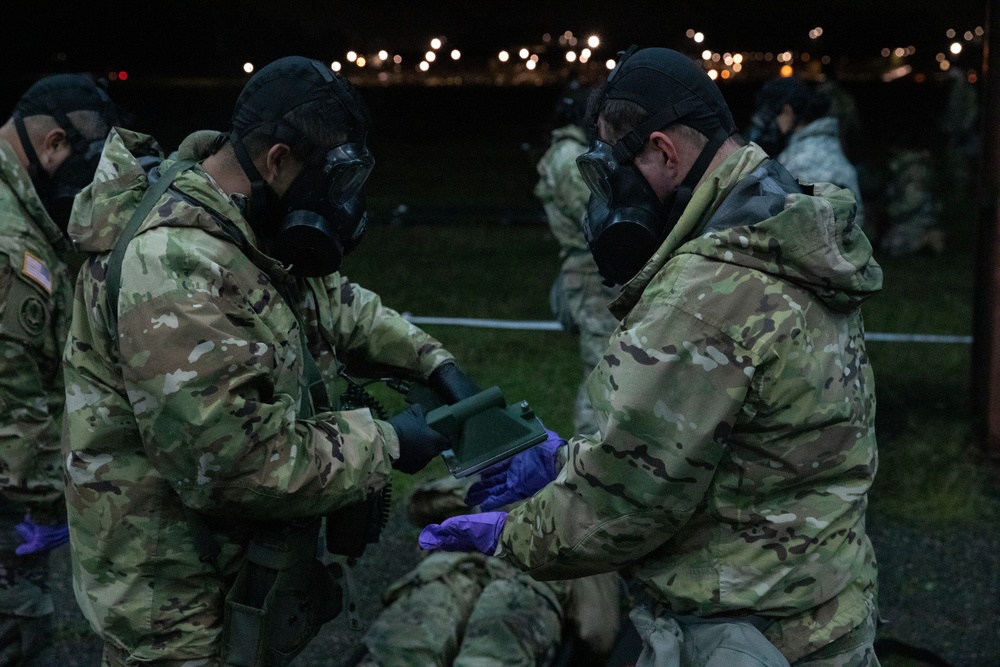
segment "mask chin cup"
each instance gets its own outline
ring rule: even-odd
[[[290,267],[293,274],[305,277],[319,277],[331,274],[339,269],[344,255],[343,247],[329,221],[323,216],[313,211],[305,210],[293,210],[286,214],[280,231],[274,242],[274,256]]]

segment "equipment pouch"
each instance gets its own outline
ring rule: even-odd
[[[233,667],[283,667],[290,664],[326,622],[336,617],[342,609],[343,595],[339,581],[343,575],[340,564],[325,565],[316,557],[320,522],[318,518],[303,524],[285,524],[272,526],[258,531],[250,543],[246,559],[226,598],[223,636],[222,640],[224,664]]]

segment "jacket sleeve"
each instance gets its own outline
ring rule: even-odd
[[[608,349],[589,381],[590,396],[599,415],[600,434],[570,439],[567,463],[553,482],[510,512],[501,538],[500,553],[538,579],[568,578],[624,568],[668,542],[704,501],[755,370],[749,356],[714,327],[691,314],[670,306],[660,306],[612,336]]]
[[[0,256],[0,491],[6,499],[26,505],[38,523],[51,524],[63,520],[65,513],[60,446],[61,415],[53,411],[53,406],[62,404],[61,372],[57,364],[47,370],[43,368],[39,358],[38,339],[40,331],[29,331],[35,325],[21,323],[36,318],[43,312],[42,297],[37,291],[21,283],[13,272],[6,256]],[[53,400],[52,393],[58,393],[60,400]],[[38,328],[49,322],[38,322]]]
[[[427,379],[436,367],[455,358],[440,342],[404,318],[395,310],[384,305],[378,295],[337,273],[326,281],[326,288],[332,303],[334,344],[339,358],[349,366],[352,372],[369,377],[375,377],[386,372],[401,374],[411,379]]]
[[[366,410],[325,413],[310,419],[299,419],[302,350],[296,322],[289,308],[271,292],[259,292],[260,285],[236,284],[234,276],[220,269],[219,255],[233,250],[197,230],[153,231],[135,237],[123,264],[120,315],[118,322],[123,379],[148,460],[189,506],[211,514],[233,514],[263,520],[323,514],[344,505],[362,500],[370,490],[381,487],[391,474],[390,456],[399,450],[396,436]],[[143,257],[157,259],[140,265],[130,254],[135,246]]]

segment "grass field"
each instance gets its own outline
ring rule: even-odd
[[[971,522],[996,519],[1000,514],[985,468],[980,464],[969,412],[969,345],[871,341],[868,347],[876,377],[879,411],[880,470],[871,497],[872,511],[919,522]],[[373,225],[359,249],[345,261],[344,270],[352,279],[378,292],[388,306],[419,316],[485,318],[515,320],[551,320],[547,298],[549,285],[558,268],[557,244],[544,225],[507,225],[472,218],[463,224]],[[575,337],[558,331],[520,331],[426,324],[424,328],[443,342],[483,386],[500,385],[508,401],[527,399],[546,425],[563,434],[570,434],[572,404],[580,374]],[[868,332],[969,335],[972,328],[972,261],[969,241],[958,238],[942,256],[914,256],[892,260],[880,259],[885,272],[885,291],[864,306]],[[442,473],[435,463],[425,474]],[[410,480],[399,480],[404,489]]]

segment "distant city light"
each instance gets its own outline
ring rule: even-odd
[[[536,62],[533,60],[528,60],[525,65],[528,70],[534,70],[536,66]]]
[[[985,32],[982,26],[977,26],[975,29],[975,34],[978,36],[984,36],[984,32]]]
[[[243,66],[243,71],[248,74],[253,72],[254,70],[254,65],[250,62],[245,62]]]
[[[122,70],[117,73],[118,79],[119,81],[123,81],[127,80],[129,76],[127,72],[127,71]]]
[[[592,52],[590,48],[584,48],[581,52],[580,56],[581,60],[582,61],[589,58],[592,54]]]
[[[596,35],[590,35],[587,40],[587,46],[592,49],[596,49],[600,44],[600,38]]]
[[[941,62],[945,60],[946,60],[947,56],[943,53],[938,52],[935,57],[936,61],[940,63]]]
[[[337,72],[341,71],[342,67],[341,63],[338,61],[333,61],[330,66],[332,71]]]
[[[419,69],[424,72],[428,71],[429,67],[429,63],[426,61],[421,61],[419,65]]]
[[[428,63],[432,62],[436,59],[436,55],[433,51],[429,51],[425,53],[425,59]]]
[[[943,71],[947,71],[950,69],[951,65],[950,61],[946,60],[942,60],[939,64],[940,69]]]
[[[712,52],[711,51],[706,49],[702,52],[701,56],[703,60],[710,60],[712,56]]]
[[[519,57],[522,59],[526,59],[529,57],[530,53],[528,49],[526,48],[521,48],[518,53],[519,53]]]
[[[694,29],[688,28],[685,33],[686,37],[690,38],[694,38],[693,37],[695,33]]]
[[[905,49],[901,47],[896,47],[898,48],[894,49],[893,53],[897,58],[901,58],[906,55],[906,51]]]
[[[613,59],[608,59],[605,63],[605,67],[609,70],[613,70],[617,62]]]
[[[743,62],[744,58],[742,54],[738,53],[733,55],[733,62],[737,64],[741,64]]]
[[[385,50],[380,50],[378,53],[378,58],[383,61],[387,60],[388,58],[388,52]]]
[[[397,54],[393,56],[393,62],[398,65],[402,63],[402,56],[398,54]]]
[[[963,46],[958,42],[953,42],[950,46],[949,50],[953,55],[957,55],[961,53]]]
[[[887,48],[882,48],[881,53],[882,57],[889,57],[890,54],[891,56],[891,50]]]
[[[728,79],[731,75],[729,71],[730,70],[723,70],[720,75],[722,79]]]
[[[693,41],[696,43],[700,43],[704,41],[705,37],[703,33],[701,32],[696,32],[693,37]]]
[[[818,39],[823,34],[823,30],[821,27],[817,27],[810,30],[808,34],[811,39]]]
[[[502,62],[506,62],[510,59],[510,54],[505,50],[501,50],[498,55],[498,59]]]
[[[571,50],[566,52],[565,57],[566,61],[571,63],[576,60],[577,54],[573,51]]]
[[[912,67],[909,65],[903,65],[882,74],[881,78],[885,82],[889,82],[909,75],[912,71]]]
[[[356,59],[355,64],[360,68],[366,67],[364,66],[368,63],[364,57],[360,56]]]
[[[971,41],[974,37],[972,31],[966,31],[963,36],[966,41]]]
[[[786,78],[793,76],[793,69],[791,65],[785,64],[780,69],[780,76]]]
[[[461,52],[457,49],[453,49],[450,54],[451,58],[456,61],[460,59],[461,57]]]
[[[354,62],[357,58],[358,56],[356,52],[352,50],[353,51],[348,51],[346,55],[346,59],[351,62]]]
[[[433,38],[430,43],[431,48],[435,50],[439,49],[442,45],[442,43],[441,39],[437,38]]]
[[[714,69],[710,69],[707,73],[710,79],[715,80],[718,78],[718,72]]]
[[[948,39],[952,39],[956,36],[956,31],[953,29],[948,29],[946,32],[946,36]]]

